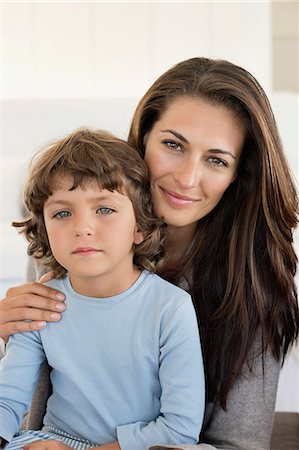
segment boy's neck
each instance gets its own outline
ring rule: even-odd
[[[134,266],[133,265],[131,273],[126,272],[122,277],[121,274],[116,275],[112,273],[94,277],[78,277],[73,274],[68,273],[71,285],[74,291],[79,294],[87,297],[102,298],[112,297],[126,291],[134,284],[141,274],[141,270]]]

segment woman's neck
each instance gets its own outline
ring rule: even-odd
[[[186,254],[189,249],[195,235],[196,224],[192,224],[187,227],[177,227],[167,226],[167,249],[166,266],[170,268],[174,266],[184,258]]]

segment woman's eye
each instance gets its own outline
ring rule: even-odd
[[[107,215],[111,214],[115,211],[111,208],[107,207],[102,207],[98,209],[97,208],[97,213],[105,215]]]
[[[180,150],[178,151],[182,150],[182,148],[180,144],[174,141],[168,140],[166,140],[162,142],[164,143],[164,144],[172,150]]]
[[[210,162],[214,165],[217,166],[223,166],[227,167],[228,165],[228,164],[225,160],[215,157],[211,157],[207,160]]]
[[[72,214],[68,211],[60,211],[56,213],[53,217],[58,219],[62,219],[70,216]]]

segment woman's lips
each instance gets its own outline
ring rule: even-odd
[[[200,200],[196,199],[176,193],[172,191],[167,190],[161,187],[160,188],[161,190],[164,195],[168,201],[172,204],[176,206],[186,206],[194,203]]]

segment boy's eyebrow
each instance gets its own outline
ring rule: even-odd
[[[101,196],[101,195],[94,197],[93,197],[88,200],[89,202],[104,201],[112,201],[110,200],[116,201],[120,201],[120,199],[119,199],[112,194],[110,195],[104,194],[106,195]],[[75,202],[62,199],[55,199],[51,200],[47,199],[50,200],[45,202],[45,206],[49,206],[66,205],[66,206],[71,205]]]

